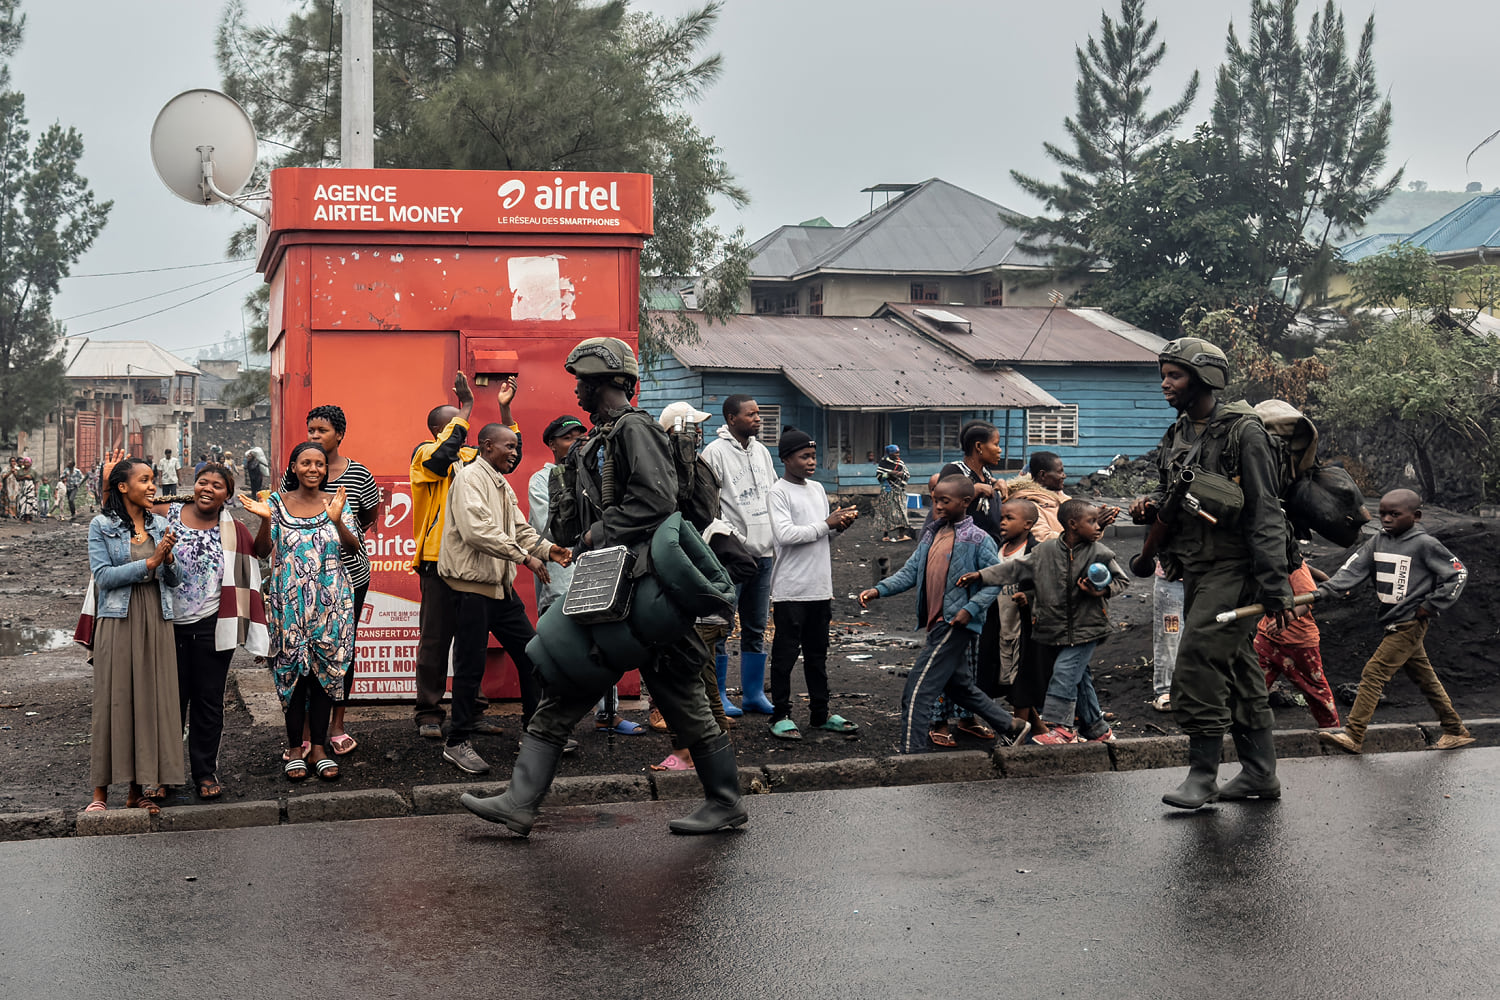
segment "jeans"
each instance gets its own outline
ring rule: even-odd
[[[945,692],[957,704],[970,709],[1001,733],[1010,732],[1014,724],[1011,714],[981,691],[975,683],[972,672],[961,670],[975,636],[968,628],[954,628],[944,621],[929,628],[926,644],[908,675],[902,697],[902,720],[901,749],[903,753],[912,753],[925,748],[925,733],[918,735],[918,714],[925,722],[938,695]]]
[[[764,653],[764,635],[770,610],[771,580],[774,563],[774,556],[766,556],[757,560],[757,571],[754,577],[735,587],[740,629],[740,652]],[[715,654],[726,655],[726,641],[722,638],[716,643]]]
[[[1153,638],[1153,692],[1157,697],[1169,693],[1182,629],[1184,600],[1183,595],[1183,585],[1181,581],[1170,581],[1158,576],[1153,578],[1154,633]]]
[[[811,725],[817,726],[827,721],[829,700],[827,661],[831,615],[831,600],[818,601],[781,601],[774,605],[775,632],[770,659],[771,699],[775,710],[772,717],[773,722],[789,718],[791,713],[791,675],[800,650],[809,697]]]
[[[1042,714],[1043,719],[1051,724],[1072,728],[1076,714],[1080,723],[1079,731],[1086,738],[1092,739],[1103,735],[1108,729],[1092,683],[1089,661],[1098,643],[1094,642],[1073,646],[1061,647],[1058,653]]]
[[[188,743],[192,779],[201,781],[215,776],[224,718],[224,698],[227,674],[234,650],[215,650],[216,618],[212,616],[201,621],[174,626],[180,707],[182,720],[189,725]]]
[[[489,636],[493,634],[516,667],[521,695],[523,727],[532,718],[540,699],[540,688],[525,649],[535,633],[522,600],[514,594],[504,599],[495,599],[479,594],[458,592],[457,626],[453,642],[454,675],[452,697],[452,719],[447,744],[453,747],[467,740],[480,713],[476,703],[486,663]]]

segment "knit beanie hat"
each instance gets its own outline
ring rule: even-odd
[[[783,460],[800,451],[816,444],[813,438],[804,431],[789,427],[784,431],[779,440],[778,447],[779,455]]]

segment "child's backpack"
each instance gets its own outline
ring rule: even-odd
[[[1286,401],[1271,399],[1256,404],[1254,408],[1268,432],[1277,460],[1278,492],[1297,538],[1306,540],[1314,530],[1336,545],[1347,547],[1358,539],[1361,527],[1369,518],[1362,492],[1347,471],[1339,464],[1319,462],[1317,456],[1318,430],[1306,415]]]

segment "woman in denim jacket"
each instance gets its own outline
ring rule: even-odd
[[[100,514],[91,521],[88,538],[90,567],[96,591],[94,638],[94,695],[91,738],[93,799],[86,811],[103,811],[110,783],[129,783],[126,807],[140,807],[155,815],[167,785],[183,784],[184,773],[173,617],[173,588],[180,582],[171,552],[176,540],[166,520],[150,510],[155,494],[151,464],[133,458],[117,461],[109,473]]]

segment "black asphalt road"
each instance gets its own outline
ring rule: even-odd
[[[0,997],[444,998],[850,998],[1489,997],[1500,995],[1497,749],[1287,761],[1281,768],[1288,795],[1278,804],[1228,805],[1183,815],[1157,802],[1179,772],[1107,773],[1065,778],[754,797],[745,831],[711,839],[674,838],[664,828],[683,802],[553,810],[527,842],[466,816],[0,844]]]

